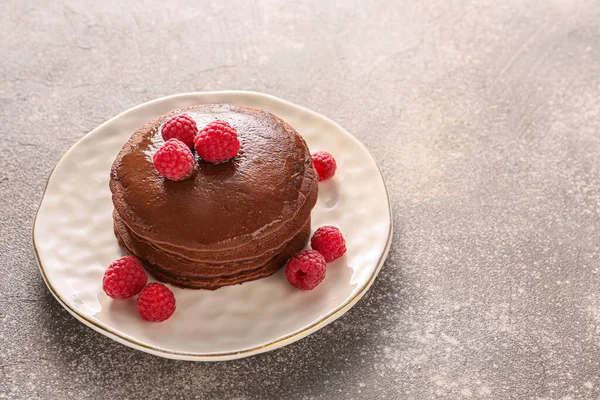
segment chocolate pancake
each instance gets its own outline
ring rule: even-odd
[[[204,275],[218,275],[224,273],[230,274],[238,270],[242,270],[246,268],[251,268],[259,263],[265,263],[283,250],[287,243],[286,241],[281,242],[277,248],[268,250],[264,252],[256,250],[251,256],[233,261],[217,258],[217,262],[209,258],[210,252],[208,255],[195,252],[202,259],[189,258],[186,252],[165,251],[155,244],[142,239],[130,230],[123,222],[117,213],[114,214],[114,227],[115,235],[119,236],[126,246],[130,249],[134,249],[136,254],[140,257],[147,260],[152,264],[163,265],[169,269],[173,268],[183,274],[189,271],[196,273],[200,265]],[[304,221],[304,225],[296,233],[297,236],[307,225],[307,221]]]
[[[199,105],[175,111],[155,119],[137,130],[119,153],[112,167],[110,183],[115,209],[115,232],[120,244],[126,251],[139,257],[159,279],[188,287],[215,288],[258,278],[273,273],[295,252],[305,246],[310,230],[310,213],[316,202],[318,180],[307,145],[302,138],[291,126],[272,114],[254,108],[232,105]],[[180,182],[169,181],[160,175],[153,166],[152,155],[163,143],[160,131],[160,125],[173,116],[184,112],[193,118],[200,129],[208,123],[218,119],[227,121],[237,129],[241,145],[240,153],[231,161],[216,165],[207,163],[196,157],[196,169],[191,178]]]
[[[155,253],[143,244],[136,241],[127,230],[121,232],[122,226],[115,221],[115,234],[121,247],[130,254],[134,254],[144,259],[145,268],[157,279],[178,286],[190,288],[214,290],[226,285],[238,284],[268,276],[274,273],[282,267],[290,257],[302,249],[306,244],[310,235],[311,227],[309,221],[296,236],[284,244],[282,248],[271,256],[265,259],[261,258],[255,262],[251,260],[242,264],[226,265],[214,265],[203,263],[196,263],[178,259],[165,259],[165,256],[159,253]]]

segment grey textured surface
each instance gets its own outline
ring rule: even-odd
[[[295,1],[148,1],[143,4],[92,1],[64,2],[4,0],[0,2],[0,119],[3,124],[0,145],[0,398],[197,398],[382,399],[387,398],[592,399],[600,397],[600,170],[600,3],[592,0],[482,1]],[[346,316],[306,339],[277,351],[238,361],[213,364],[189,363],[165,360],[124,347],[83,326],[60,307],[45,288],[32,253],[29,230],[48,175],[60,156],[80,137],[110,117],[141,102],[181,91],[243,89],[267,92],[329,115],[362,140],[380,163],[392,196],[396,232],[389,258],[370,292]]]

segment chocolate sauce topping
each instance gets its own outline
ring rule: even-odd
[[[196,170],[191,178],[180,182],[170,181],[160,175],[153,166],[152,155],[164,143],[160,134],[160,125],[177,112],[161,117],[139,130],[117,158],[113,167],[111,185],[115,207],[125,222],[139,235],[161,243],[174,244],[178,247],[216,249],[233,247],[259,236],[277,231],[287,221],[293,218],[303,205],[309,192],[314,189],[315,175],[309,151],[303,139],[287,124],[271,114],[261,110],[232,105],[202,105],[184,111],[195,120],[199,128],[216,119],[225,120],[237,129],[241,145],[240,153],[234,160],[216,165],[207,163],[197,158]]]

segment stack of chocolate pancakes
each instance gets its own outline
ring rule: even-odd
[[[283,266],[289,258],[305,246],[310,234],[310,216],[317,199],[318,180],[307,145],[300,135],[288,124],[266,111],[242,106],[222,105],[199,105],[175,111],[157,118],[139,128],[121,150],[112,166],[110,184],[114,206],[114,231],[121,247],[128,253],[141,259],[150,273],[159,280],[188,288],[216,289],[223,286],[241,283],[270,275]],[[236,128],[242,148],[233,160],[220,164],[210,164],[197,158],[194,174],[184,181],[170,181],[157,173],[151,157],[164,142],[160,132],[161,124],[181,112],[191,116],[200,129],[213,120],[224,120]]]

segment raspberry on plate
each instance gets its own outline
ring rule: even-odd
[[[189,148],[182,141],[173,138],[166,141],[158,151],[153,156],[154,165],[158,172],[166,178],[170,180],[177,181],[183,180],[191,176],[194,170],[194,157]]]
[[[164,140],[166,141],[173,138],[178,139],[189,147],[194,147],[194,138],[198,132],[198,129],[195,121],[187,114],[182,114],[173,117],[164,123],[161,128],[161,133]]]
[[[330,262],[335,260],[342,256],[346,251],[346,245],[345,240],[337,227],[331,226],[322,226],[316,230],[311,239],[311,247],[315,250],[322,254],[326,261]]]
[[[154,322],[160,322],[169,318],[174,312],[176,308],[176,301],[173,294],[164,284],[155,282],[147,285],[141,292],[137,300],[137,308],[138,312],[143,319]]]
[[[337,168],[336,162],[333,156],[329,153],[325,151],[318,151],[312,155],[313,164],[319,176],[320,181],[328,179],[334,176]]]
[[[313,290],[318,284],[322,282],[326,274],[326,262],[324,258],[319,252],[312,250],[305,250],[298,253],[288,260],[285,267],[285,273],[288,280],[292,285],[302,290]]]
[[[199,132],[194,139],[194,146],[199,156],[205,161],[213,163],[219,163],[227,161],[235,157],[238,153],[240,149],[240,144],[236,129],[227,122],[221,120],[217,120],[210,123]]]
[[[126,256],[115,261],[106,269],[103,279],[103,291],[110,297],[116,299],[123,299],[131,297],[137,294],[143,289],[147,282],[147,276],[140,261],[135,256]]]

